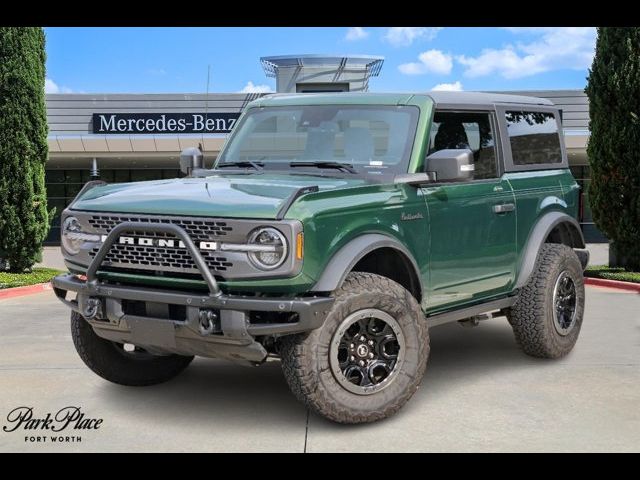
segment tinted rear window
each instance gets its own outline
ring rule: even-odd
[[[557,121],[553,113],[545,112],[507,111],[506,118],[514,165],[556,164],[562,162],[562,158]]]

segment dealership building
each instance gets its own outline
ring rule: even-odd
[[[47,103],[49,159],[46,168],[46,182],[49,205],[58,211],[46,244],[57,244],[60,235],[59,214],[89,179],[98,177],[108,182],[123,182],[171,178],[179,176],[178,161],[181,150],[200,145],[204,151],[206,165],[210,167],[246,104],[263,94],[238,93],[148,94],[72,94],[46,94]],[[276,91],[280,93],[303,93],[337,91],[368,91],[369,79],[379,75],[383,64],[383,57],[366,56],[292,55],[260,58],[265,74],[276,79]],[[586,152],[588,129],[588,99],[582,90],[549,90],[508,92],[547,98],[562,110],[564,133],[570,166],[576,179],[583,185],[583,196],[590,178]],[[586,197],[580,220],[587,242],[606,241],[594,226]]]

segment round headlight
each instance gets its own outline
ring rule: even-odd
[[[81,231],[81,227],[76,217],[70,216],[64,220],[62,227],[61,243],[66,252],[72,255],[79,253],[84,240],[83,240],[77,236]]]
[[[287,243],[283,234],[274,228],[266,227],[254,231],[249,238],[249,244],[253,247],[249,252],[249,257],[253,264],[261,269],[267,270],[271,270],[280,266],[286,258],[287,252]]]

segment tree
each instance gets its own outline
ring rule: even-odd
[[[595,224],[613,242],[611,246],[620,265],[635,271],[640,270],[640,27],[619,28],[603,27],[598,29],[595,55],[585,91],[589,98],[590,134],[587,150],[592,176],[589,191],[589,198]]]
[[[48,233],[49,223],[44,177],[45,165],[48,153],[47,138],[47,123],[44,84],[45,80],[45,36],[41,27],[0,27],[0,258],[8,263],[11,271],[20,272],[30,268],[33,264],[41,259],[42,243]]]

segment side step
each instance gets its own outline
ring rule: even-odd
[[[477,317],[487,313],[504,309],[512,306],[518,297],[514,296],[500,299],[456,310],[439,313],[427,316],[427,323],[429,328],[456,321],[465,320],[473,321],[473,317]],[[480,318],[475,319],[480,321]]]

